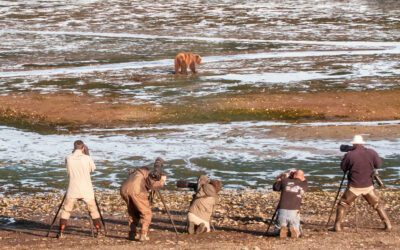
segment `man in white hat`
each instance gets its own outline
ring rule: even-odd
[[[367,202],[374,208],[385,225],[385,230],[389,232],[392,228],[390,221],[385,211],[383,203],[377,195],[374,189],[373,182],[373,176],[375,169],[382,167],[382,161],[378,155],[374,150],[364,147],[365,141],[361,135],[355,135],[352,142],[354,148],[347,153],[346,153],[341,163],[341,169],[345,172],[347,172],[348,181],[348,185],[338,204],[334,230],[338,232],[342,230],[341,224],[346,214],[348,209],[352,203],[358,196],[362,195]]]

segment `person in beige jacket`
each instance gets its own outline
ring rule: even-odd
[[[166,176],[162,174],[163,159],[157,158],[154,164],[154,169],[150,171],[149,167],[141,167],[130,171],[129,176],[123,183],[120,189],[120,194],[127,205],[129,217],[129,221],[128,221],[130,229],[128,237],[131,240],[137,240],[142,241],[149,240],[148,234],[150,223],[151,225],[152,213],[149,198],[149,191],[158,189],[162,187],[166,180]],[[137,232],[137,228],[141,223],[141,231],[139,235]]]
[[[219,198],[218,194],[222,187],[222,183],[217,180],[209,180],[207,176],[203,175],[199,177],[197,185],[197,191],[193,198],[189,209],[188,218],[188,233],[190,234],[208,232],[210,232],[210,222],[213,212],[215,206],[218,202]]]
[[[72,153],[66,157],[65,162],[69,179],[69,182],[62,212],[60,217],[60,228],[58,236],[59,238],[63,238],[63,233],[67,224],[68,219],[70,218],[70,214],[77,200],[82,200],[86,203],[95,227],[97,231],[96,235],[98,235],[101,225],[100,215],[96,205],[93,187],[90,174],[96,169],[96,167],[92,159],[88,154],[88,150],[83,141],[79,140],[74,142],[74,149]]]

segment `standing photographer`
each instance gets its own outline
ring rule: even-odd
[[[149,195],[149,191],[161,188],[164,184],[167,177],[162,173],[163,159],[157,158],[155,161],[153,170],[151,170],[147,167],[141,167],[129,172],[129,176],[127,180],[124,181],[120,189],[121,196],[127,204],[129,216],[129,223],[130,229],[128,239],[142,241],[149,240],[148,233],[152,217],[152,213],[148,195]],[[137,228],[141,223],[141,231],[139,235],[137,232]]]
[[[285,239],[288,235],[288,226],[290,231],[291,237],[296,238],[300,237],[300,210],[302,199],[303,194],[307,191],[308,185],[302,170],[292,170],[279,176],[278,176],[276,181],[273,185],[273,191],[281,191],[280,200],[278,206],[278,217],[277,221],[278,223],[277,228],[280,229],[280,237]]]
[[[375,151],[364,147],[365,142],[361,135],[355,135],[352,142],[353,148],[347,153],[345,155],[341,163],[341,168],[345,173],[348,172],[347,176],[348,178],[348,186],[341,198],[337,207],[337,213],[335,223],[334,230],[338,232],[342,231],[341,224],[350,206],[358,196],[362,195],[367,202],[377,211],[379,216],[384,223],[386,231],[390,231],[392,227],[389,219],[384,209],[384,205],[377,195],[374,189],[373,182],[374,171],[382,166],[382,161]]]
[[[76,201],[82,199],[87,205],[91,216],[93,220],[93,223],[97,230],[96,235],[100,232],[101,224],[100,215],[96,205],[93,188],[90,175],[96,168],[94,163],[89,154],[89,150],[85,144],[80,140],[74,141],[74,148],[72,154],[68,155],[65,160],[69,181],[64,207],[61,213],[59,235],[58,233],[58,238],[62,238],[68,219]]]
[[[217,180],[209,180],[207,176],[201,175],[198,180],[196,190],[195,188],[196,193],[193,198],[192,202],[191,202],[188,214],[188,233],[192,234],[196,233],[197,234],[205,232],[210,232],[210,222],[213,212],[215,206],[218,202],[219,198],[218,194],[222,187],[222,183]]]

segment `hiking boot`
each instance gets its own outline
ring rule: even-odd
[[[188,233],[190,234],[194,234],[195,232],[195,224],[191,222],[189,222],[188,229]]]
[[[148,241],[151,239],[146,235],[148,234],[142,234],[139,236],[139,241],[141,242]]]
[[[128,239],[132,241],[137,240],[141,239],[140,238],[140,234],[134,231],[129,231],[128,238]]]
[[[283,227],[283,225],[280,229],[280,233],[279,234],[280,238],[286,238],[288,235],[288,231],[287,227]]]
[[[295,229],[292,225],[289,229],[291,238],[299,238],[300,234],[297,230],[298,229]]]
[[[93,224],[96,230],[94,234],[95,239],[96,238],[104,236],[104,235],[101,230],[101,221],[98,217],[98,219],[93,219]]]
[[[201,223],[196,229],[196,234],[200,234],[205,232],[206,231],[206,227],[204,223]]]

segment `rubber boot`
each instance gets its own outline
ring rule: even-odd
[[[290,237],[293,238],[299,238],[300,234],[300,233],[295,227],[291,226],[289,228],[290,233]]]
[[[95,235],[96,238],[100,236],[102,236],[101,231],[101,219],[99,218],[95,219],[93,219],[93,224],[96,230]]]
[[[385,231],[390,231],[392,230],[392,226],[390,221],[383,206],[379,206],[376,210],[377,211],[380,218],[384,223],[385,225]]]
[[[60,218],[59,231],[57,235],[57,238],[62,239],[60,238],[64,238],[64,231],[66,227],[67,223],[67,219],[64,219]]]
[[[338,205],[337,210],[336,218],[335,220],[334,231],[339,232],[343,231],[342,230],[341,224],[346,214],[347,210],[344,206],[340,205]]]
[[[279,234],[280,238],[286,238],[288,235],[288,231],[287,227],[283,226],[280,228],[280,232]]]

